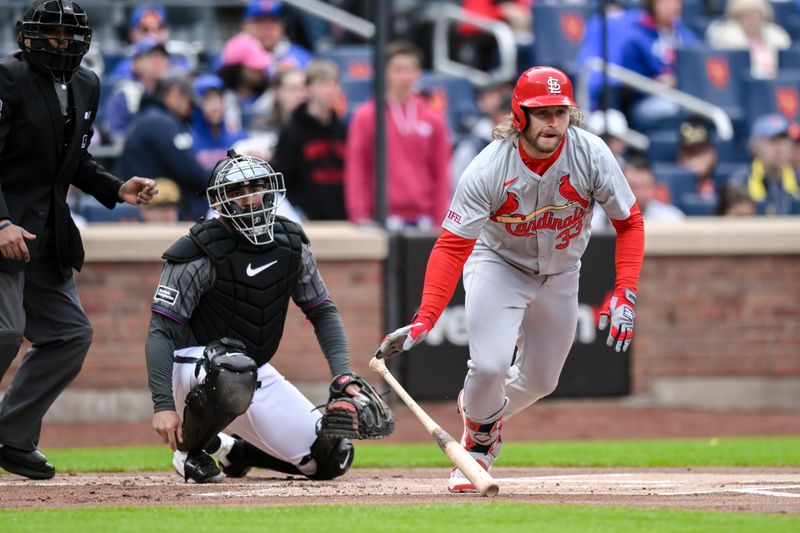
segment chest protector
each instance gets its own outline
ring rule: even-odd
[[[225,337],[238,339],[245,343],[248,355],[260,366],[270,360],[277,350],[282,336],[288,305],[299,275],[302,247],[308,241],[301,227],[285,218],[277,217],[274,227],[274,240],[269,244],[258,246],[234,237],[218,220],[202,221],[191,228],[189,237],[213,262],[216,273],[216,283],[201,299],[190,320],[190,326],[196,339],[203,344]]]

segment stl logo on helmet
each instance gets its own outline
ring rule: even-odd
[[[561,94],[561,86],[558,80],[552,76],[547,78],[547,82],[548,90],[550,94]]]

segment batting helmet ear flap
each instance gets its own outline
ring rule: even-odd
[[[527,113],[526,109],[520,106],[518,100],[512,100],[512,122],[515,128],[520,132],[524,131],[527,125]]]

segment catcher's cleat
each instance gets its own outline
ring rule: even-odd
[[[178,451],[174,451],[173,462],[173,466],[177,473],[183,477],[187,483],[194,484],[217,483],[221,482],[225,476],[219,469],[211,456],[204,452],[190,456],[186,452]]]
[[[243,477],[251,470],[252,466],[247,463],[245,452],[246,442],[237,435],[229,436],[225,435],[224,439],[221,433],[221,444],[220,448],[215,454],[219,460],[222,470],[226,477],[233,478],[239,478]]]

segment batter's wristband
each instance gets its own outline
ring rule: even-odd
[[[9,226],[13,224],[10,220],[6,220],[5,222],[0,223],[0,230],[4,229]]]

